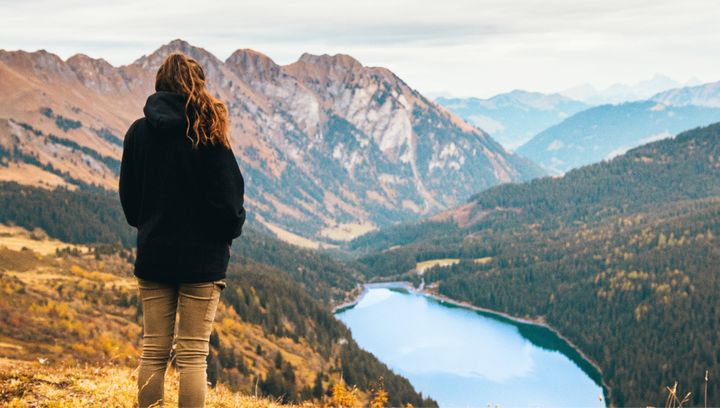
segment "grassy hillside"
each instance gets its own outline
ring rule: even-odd
[[[231,266],[212,335],[208,374],[210,382],[244,394],[259,394],[282,402],[313,401],[319,403],[330,398],[335,384],[343,383],[356,388],[359,400],[366,402],[382,377],[392,405],[410,402],[417,406],[435,406],[433,402],[418,395],[407,380],[394,374],[370,354],[358,348],[347,328],[335,320],[327,306],[320,303],[284,272],[271,266],[247,261]],[[39,230],[31,232],[20,228],[1,226],[0,232],[0,357],[12,366],[38,360],[49,367],[83,364],[134,368],[138,361],[141,338],[141,315],[131,265],[132,251],[122,247],[99,244],[73,245],[49,239]],[[12,399],[4,393],[0,405]],[[50,367],[40,373],[51,375]]]
[[[422,223],[382,231],[354,241],[353,248],[366,254],[361,260],[376,279],[382,273],[387,278],[412,275],[417,261],[457,257],[461,262],[447,267],[436,267],[424,272],[425,281],[444,295],[519,316],[544,318],[598,363],[611,390],[610,402],[621,406],[660,405],[665,398],[664,387],[679,380],[684,389],[693,390],[692,404],[700,404],[705,371],[720,372],[717,349],[720,314],[718,307],[720,247],[720,124],[683,133],[671,140],[659,141],[633,150],[613,161],[572,171],[562,178],[547,178],[520,185],[506,185],[478,194],[466,205]],[[710,382],[709,401],[720,402],[720,384]]]
[[[97,406],[123,408],[133,408],[136,391],[135,374],[130,368],[113,366],[109,367],[82,367],[50,366],[36,362],[32,363],[6,360],[0,362],[0,403],[10,407],[43,407],[72,408],[82,406]],[[217,408],[289,408],[314,405],[282,404],[271,398],[256,397],[231,391],[222,384],[208,391],[205,406]],[[177,406],[178,377],[175,373],[171,372],[166,383],[166,401],[169,406]]]
[[[3,184],[0,195],[6,204],[0,212],[3,221],[14,220],[33,231],[17,226],[0,228],[0,287],[4,292],[0,300],[0,357],[27,361],[41,359],[57,364],[114,364],[132,368],[137,362],[141,337],[140,313],[132,271],[134,250],[113,239],[107,225],[121,225],[124,221],[113,196],[102,193],[80,193],[61,189],[50,191],[8,183]],[[286,402],[299,401],[321,401],[328,398],[335,384],[342,383],[357,387],[360,400],[366,400],[382,377],[392,404],[412,403],[416,406],[435,406],[433,401],[423,399],[405,379],[394,374],[373,356],[359,348],[346,328],[332,316],[330,306],[354,288],[360,273],[353,268],[321,254],[287,245],[249,229],[236,244],[228,274],[228,287],[224,292],[211,342],[208,374],[211,382],[245,394],[254,392]],[[87,221],[80,228],[73,212],[87,215]],[[72,237],[75,244],[57,240],[60,236]]]

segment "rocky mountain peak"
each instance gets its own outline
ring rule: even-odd
[[[303,53],[297,62],[303,62],[314,65],[322,66],[345,67],[348,69],[358,69],[364,67],[358,60],[347,54],[336,54],[332,55],[326,54],[317,55],[308,53]]]
[[[66,60],[66,63],[71,66],[79,66],[86,65],[91,66],[95,68],[105,70],[109,70],[113,68],[113,66],[103,58],[93,58],[85,54],[79,53],[72,56]]]
[[[251,49],[237,49],[225,62],[236,74],[245,79],[249,80],[254,78],[266,80],[274,78],[280,74],[281,70],[280,66],[274,62],[271,58],[264,54]]]
[[[25,71],[29,71],[41,76],[44,80],[58,79],[58,77],[65,79],[70,79],[75,76],[72,71],[60,57],[43,49],[32,52],[28,52],[20,50],[16,51],[10,51],[0,50],[0,60],[11,67]]]
[[[149,55],[141,57],[132,64],[139,65],[145,70],[156,71],[167,56],[173,53],[182,53],[196,60],[207,69],[221,65],[222,63],[218,58],[203,48],[196,47],[181,39],[177,39],[165,44]]]
[[[351,56],[343,54],[327,55],[329,54],[316,55],[307,53],[303,53],[300,58],[296,62],[283,67],[286,71],[302,80],[306,80],[310,78],[317,80],[320,78],[334,82],[352,82],[363,72],[364,68],[360,62]]]
[[[538,170],[503,150],[484,134],[420,95],[389,70],[381,67],[366,67],[349,55],[303,55],[296,63],[280,66],[267,56],[254,50],[239,49],[224,62],[205,50],[176,39],[128,65],[114,68],[105,61],[78,54],[67,61],[46,53],[0,52],[0,61],[12,60],[14,65],[0,64],[0,91],[5,91],[0,106],[0,116],[27,123],[45,134],[61,134],[83,148],[72,148],[60,143],[41,144],[34,132],[27,132],[26,152],[38,155],[70,184],[93,183],[115,189],[113,176],[121,150],[119,140],[129,124],[139,116],[146,96],[152,92],[156,70],[170,53],[181,52],[197,60],[205,69],[208,86],[228,107],[232,130],[233,149],[252,189],[248,192],[247,205],[258,221],[284,237],[300,236],[318,240],[349,239],[360,231],[408,219],[458,203],[476,191],[503,182],[523,180],[538,174]],[[70,80],[63,82],[55,71],[65,72]],[[55,157],[52,152],[61,148],[68,155]]]
[[[101,91],[106,91],[117,90],[119,86],[124,88],[124,80],[115,67],[102,58],[96,59],[90,57],[84,54],[75,54],[66,61],[67,66],[73,71],[77,77],[86,87],[95,89]]]
[[[181,39],[175,39],[167,44],[163,45],[151,54],[140,58],[128,67],[135,67],[140,68],[140,71],[155,73],[167,56],[173,53],[182,53],[194,59],[203,67],[206,77],[210,83],[210,88],[217,93],[222,93],[222,90],[232,88],[237,81],[236,77],[224,63],[214,55],[203,48],[194,46],[187,42]]]

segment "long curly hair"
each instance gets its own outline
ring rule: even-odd
[[[206,145],[219,143],[230,149],[228,112],[224,103],[211,95],[206,86],[205,74],[199,63],[193,59],[181,53],[173,53],[167,57],[158,70],[156,77],[155,90],[173,92],[185,95],[187,99],[185,105],[185,113],[187,121],[186,136],[192,143],[193,148],[197,149],[200,144]]]

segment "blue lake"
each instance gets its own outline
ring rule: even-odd
[[[355,306],[338,311],[335,316],[347,325],[360,346],[372,353],[397,373],[408,378],[417,390],[434,399],[443,407],[485,407],[498,405],[502,407],[605,407],[599,374],[571,348],[547,328],[514,322],[501,317],[451,305],[427,296],[403,290],[369,286],[365,294]]]

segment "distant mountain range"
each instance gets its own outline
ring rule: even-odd
[[[543,130],[560,122],[566,118],[589,107],[587,104],[569,98],[558,94],[547,94],[518,90],[497,95],[488,99],[472,98],[437,98],[436,102],[444,106],[470,123],[486,131],[506,148],[513,150],[526,142]]]
[[[654,95],[651,99],[668,105],[681,106],[691,105],[713,107],[720,107],[720,81],[716,82],[710,83],[695,86],[671,89]]]
[[[560,92],[563,95],[586,103],[590,105],[615,104],[632,101],[645,100],[658,93],[667,90],[684,86],[693,86],[699,84],[698,79],[692,79],[685,83],[681,83],[671,78],[661,75],[656,75],[650,79],[633,84],[615,84],[603,89],[598,89],[589,84],[584,84],[573,87]]]
[[[491,137],[423,96],[386,68],[367,67],[348,55],[302,55],[296,63],[280,66],[261,53],[246,49],[237,50],[225,61],[182,40],[176,40],[126,66],[114,67],[103,60],[78,54],[64,61],[50,52],[0,51],[0,179],[47,187],[94,188],[115,189],[123,135],[129,124],[141,115],[145,98],[153,92],[155,71],[168,54],[180,51],[196,59],[205,67],[212,91],[228,104],[232,125],[232,144],[247,181],[247,207],[255,220],[285,239],[314,246],[319,241],[336,242],[380,226],[411,219],[460,203],[474,192],[500,183],[525,180],[544,174],[536,165],[507,151]]]
[[[541,132],[517,150],[517,153],[529,158],[550,172],[558,175],[574,168],[612,158],[636,146],[655,140],[665,138],[682,131],[720,121],[720,109],[700,106],[670,106],[652,101],[642,101],[611,105],[604,105],[584,110]]]

